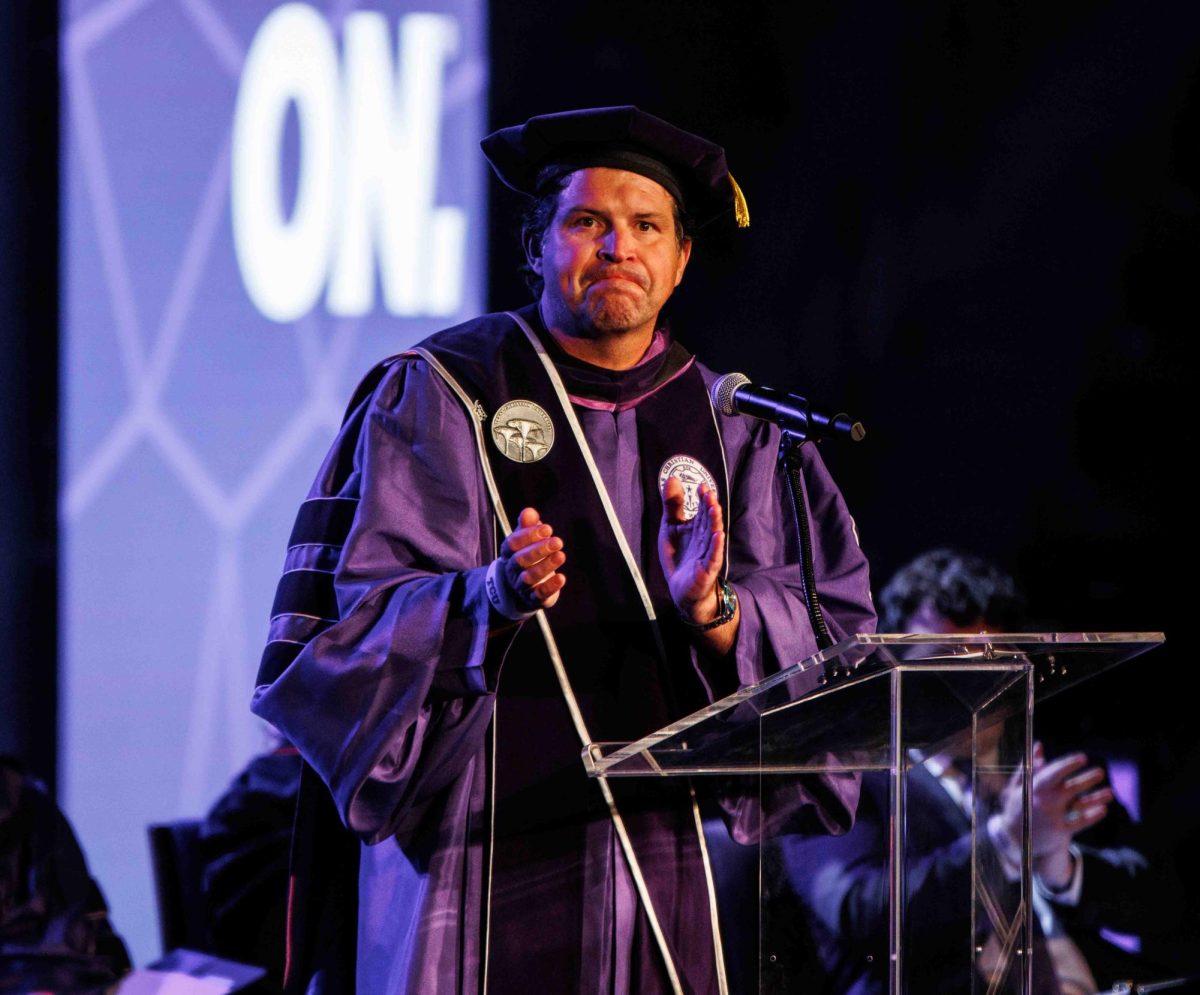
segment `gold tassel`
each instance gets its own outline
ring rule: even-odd
[[[733,191],[734,199],[734,208],[737,227],[742,228],[749,228],[750,220],[748,206],[744,195],[740,187],[730,172],[728,175],[729,181]]]

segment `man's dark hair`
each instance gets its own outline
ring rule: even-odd
[[[973,554],[947,548],[940,548],[921,554],[897,572],[885,586],[878,596],[879,632],[900,632],[923,605],[928,605],[938,614],[959,626],[967,626],[981,620],[989,627],[999,631],[1018,631],[1024,623],[1024,603],[1013,578],[994,565]]]
[[[561,167],[552,165],[543,168],[538,178],[537,188],[538,192],[522,215],[520,234],[523,251],[532,242],[541,245],[547,230],[557,211],[559,195],[567,185],[571,175],[576,169],[565,170]],[[682,209],[678,201],[672,196],[676,242],[680,246],[694,238],[695,223]],[[540,299],[544,285],[541,275],[535,272],[526,260],[520,270],[535,299]]]

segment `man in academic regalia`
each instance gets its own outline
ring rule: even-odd
[[[780,435],[774,425],[716,412],[708,396],[715,374],[698,364],[660,320],[660,310],[684,277],[697,227],[723,216],[749,219],[720,147],[630,106],[545,115],[487,137],[482,148],[502,182],[532,198],[523,233],[535,303],[443,331],[369,374],[300,514],[292,537],[253,707],[298,747],[307,765],[293,856],[289,989],[304,991],[417,992],[725,992],[720,930],[695,795],[683,779],[591,781],[579,757],[583,743],[634,740],[815,651],[783,486],[774,469]],[[813,527],[817,590],[832,637],[873,628],[866,564],[841,497],[812,446],[807,446],[801,479]],[[776,793],[798,832],[841,832],[852,820],[858,779],[833,775],[795,781]],[[753,839],[761,815],[753,800],[725,798],[730,833],[740,841]]]
[[[1032,992],[1036,995],[1089,995],[1112,988],[1119,979],[1164,980],[1171,971],[1118,947],[1111,931],[1141,934],[1168,931],[1178,920],[1184,896],[1170,866],[1143,853],[1138,829],[1105,782],[1105,770],[1078,751],[1050,758],[1036,742],[1031,767],[1030,807],[1033,934]],[[972,918],[973,876],[997,893],[1015,887],[1023,854],[1017,843],[1024,818],[1019,777],[970,781],[970,742],[961,740],[913,765],[906,779],[906,923],[902,943],[907,975],[929,992],[1016,991],[1018,967],[1004,968],[996,932],[987,914]],[[763,862],[773,873],[773,929],[791,946],[799,933],[810,932],[812,957],[789,966],[781,955],[771,969],[798,990],[815,995],[882,995],[889,990],[889,775],[876,771],[863,774],[859,809],[853,830],[835,839],[786,835],[771,841]],[[1022,630],[1024,607],[1013,578],[978,556],[946,548],[924,552],[900,570],[881,590],[878,601],[881,623],[888,632],[964,634]],[[977,767],[994,770],[1002,729],[980,724]],[[991,812],[973,825],[974,792]]]

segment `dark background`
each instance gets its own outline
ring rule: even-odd
[[[987,556],[1016,573],[1046,629],[1165,630],[1169,644],[1046,705],[1038,734],[1136,758],[1143,765],[1143,810],[1162,845],[1174,848],[1193,882],[1200,811],[1188,643],[1193,610],[1189,412],[1200,265],[1199,3],[750,3],[527,0],[493,7],[491,119],[495,127],[578,106],[633,103],[721,143],[750,204],[749,231],[716,224],[703,232],[682,291],[669,307],[676,332],[706,363],[852,411],[869,429],[863,445],[824,451],[854,513],[877,583],[925,547],[951,543]],[[0,303],[4,316],[0,393],[0,751],[16,752],[50,780],[55,768],[55,599],[57,451],[57,15],[52,2],[0,4]],[[523,304],[515,199],[494,183],[490,294],[497,308]]]
[[[1200,769],[1188,645],[1194,613],[1190,420],[1200,280],[1200,5],[1180,3],[728,3],[533,0],[499,9],[492,23],[491,120],[496,127],[571,107],[633,103],[722,144],[751,209],[751,228],[702,231],[682,288],[669,306],[674,330],[706,363],[852,411],[869,429],[863,444],[823,449],[858,523],[877,587],[913,555],[934,545],[954,544],[994,560],[1019,577],[1037,626],[1054,630],[1165,631],[1168,645],[1084,684],[1040,709],[1036,730],[1053,751],[1085,745],[1094,756],[1134,758],[1142,771],[1142,811],[1159,846],[1173,851],[1189,884],[1200,882]],[[496,307],[524,302],[515,225],[520,200],[494,184],[491,294]],[[1180,947],[1194,968],[1200,945],[1191,931]]]
[[[0,323],[0,639],[0,752],[20,756],[52,785],[56,766],[57,623],[58,275],[58,139],[57,12],[55,3],[0,3]]]

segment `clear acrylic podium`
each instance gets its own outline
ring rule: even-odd
[[[888,908],[879,910],[879,953],[886,958],[888,992],[922,993],[919,974],[906,963],[906,948],[918,941],[922,923],[909,916],[909,870],[918,855],[908,852],[908,835],[922,812],[907,804],[912,771],[951,760],[961,780],[961,802],[971,826],[970,866],[960,887],[969,893],[946,897],[961,906],[963,959],[970,962],[971,992],[1027,994],[1031,991],[1034,944],[1028,779],[1031,764],[1034,704],[1164,642],[1162,633],[998,633],[975,635],[865,635],[851,638],[633,743],[593,743],[584,751],[584,764],[595,777],[717,777],[759,796],[765,820],[776,818],[768,803],[781,779],[854,771],[889,781],[888,853],[880,855],[887,878]],[[772,920],[774,877],[760,873],[758,992],[782,991],[768,961],[779,954],[780,930]],[[1001,860],[989,839],[987,821],[1004,796],[1019,828]]]

